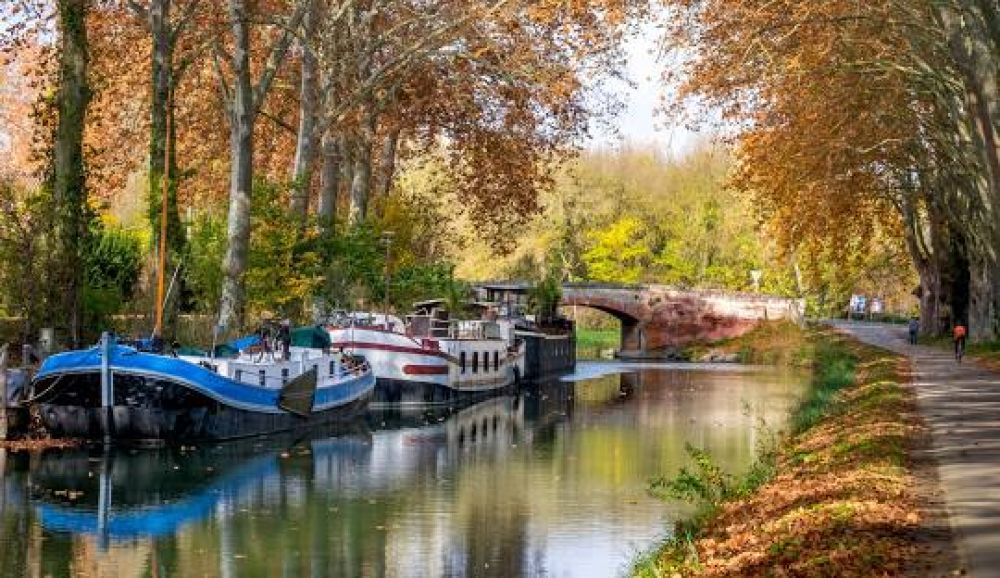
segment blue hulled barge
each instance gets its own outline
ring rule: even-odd
[[[365,410],[375,385],[375,377],[365,360],[309,348],[293,347],[285,357],[259,351],[240,351],[234,357],[172,356],[145,352],[106,339],[97,347],[58,354],[47,358],[32,381],[32,400],[44,425],[53,436],[113,440],[159,440],[182,443],[187,441],[230,439],[289,430],[348,419]]]

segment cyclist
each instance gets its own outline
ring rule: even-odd
[[[953,327],[953,335],[955,351],[955,356],[958,362],[960,363],[964,354],[967,335],[967,329],[965,325],[960,322]]]

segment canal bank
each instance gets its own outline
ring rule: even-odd
[[[814,379],[802,403],[792,413],[788,434],[772,447],[763,447],[757,463],[742,477],[729,476],[714,464],[710,455],[691,449],[694,464],[677,476],[652,484],[666,498],[685,497],[698,503],[697,515],[676,525],[671,539],[635,563],[633,574],[643,576],[829,575],[836,576],[907,575],[944,575],[961,572],[932,459],[928,430],[918,414],[915,396],[908,384],[909,365],[904,357],[860,343],[828,329],[809,329],[795,339],[786,328],[781,339],[757,333],[736,344],[759,356],[812,364]]]

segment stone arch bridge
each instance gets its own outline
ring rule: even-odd
[[[696,341],[710,341],[739,336],[766,320],[789,320],[797,323],[803,321],[805,310],[804,300],[746,293],[684,290],[662,285],[621,285],[582,283],[563,284],[560,305],[594,308],[614,316],[621,322],[621,354],[639,354],[652,350],[681,346]],[[525,300],[532,287],[528,282],[499,282],[474,285],[483,298],[503,303],[512,299]]]

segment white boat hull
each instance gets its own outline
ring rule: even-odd
[[[511,352],[506,341],[498,339],[418,339],[400,333],[365,327],[329,328],[333,348],[365,357],[375,373],[377,383],[372,405],[441,405],[477,399],[495,394],[513,386],[519,379],[523,362],[523,349]]]

